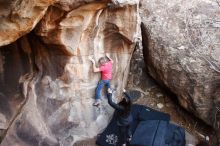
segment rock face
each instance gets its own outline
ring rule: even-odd
[[[1,19],[0,28],[0,46],[6,45],[13,42],[28,32],[30,32],[40,20],[44,15],[48,7],[48,6],[52,4],[54,0],[10,0],[4,1],[6,0],[0,0],[0,21]]]
[[[122,89],[125,86],[129,69],[129,62],[135,45],[134,41],[138,33],[139,24],[138,19],[138,3],[127,4],[127,1],[121,1],[119,6],[114,4],[109,8],[107,1],[102,2],[84,1],[73,2],[66,1],[61,2],[57,2],[50,6],[42,19],[33,31],[7,46],[0,48],[0,81],[2,105],[0,109],[0,113],[1,129],[5,129],[5,136],[1,144],[3,146],[13,146],[46,145],[53,146],[58,145],[69,146],[73,145],[76,141],[92,137],[102,130],[108,123],[113,111],[111,107],[107,105],[106,99],[103,96],[103,102],[100,108],[93,107],[92,104],[94,100],[95,89],[100,77],[100,73],[93,73],[91,63],[87,58],[93,56],[96,61],[106,53],[110,53],[111,57],[114,61],[112,87],[116,89],[117,93],[116,97],[120,97]],[[4,45],[12,41],[12,39],[6,43],[0,41]]]
[[[160,0],[142,0],[141,4],[142,30],[145,61],[149,72],[156,80],[167,87],[176,94],[181,105],[194,114],[220,131],[220,61],[220,38],[220,9],[218,1],[204,0],[195,0],[189,1],[177,0],[170,0],[166,1]]]

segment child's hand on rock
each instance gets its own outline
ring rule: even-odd
[[[90,55],[88,59],[91,61],[93,62],[91,63],[95,63],[95,61]]]

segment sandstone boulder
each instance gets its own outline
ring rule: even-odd
[[[88,59],[91,55],[96,61],[106,53],[110,53],[111,57],[114,61],[112,87],[117,91],[115,96],[118,101],[122,91],[126,83],[131,55],[133,51],[135,38],[138,34],[139,23],[138,18],[138,4],[126,4],[113,7],[108,7],[108,2],[93,2],[95,1],[76,6],[65,6],[59,2],[57,2],[50,6],[42,19],[33,31],[18,40],[12,44],[1,48],[0,65],[1,85],[5,84],[12,80],[13,82],[3,89],[7,90],[12,87],[16,89],[11,95],[5,94],[3,98],[7,98],[6,108],[11,109],[12,113],[8,118],[8,113],[3,113],[8,109],[0,109],[2,122],[6,130],[1,146],[11,146],[48,145],[53,146],[58,145],[69,146],[73,145],[76,141],[93,137],[103,129],[108,123],[113,111],[107,103],[103,93],[103,101],[100,109],[92,106],[94,99],[95,89],[101,75],[93,72],[91,63]],[[13,96],[19,95],[19,100]],[[13,79],[9,77],[16,75]],[[12,75],[9,76],[8,72]]]
[[[0,0],[0,22],[1,20],[0,27],[0,46],[6,45],[11,43],[18,39],[18,38],[31,31],[44,15],[49,5],[50,5],[55,1],[53,0],[4,0]]]

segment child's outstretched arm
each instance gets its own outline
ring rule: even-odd
[[[89,59],[93,64],[93,71],[96,72],[100,72],[99,68],[97,68],[95,64],[95,60],[91,57],[89,57]]]
[[[110,54],[108,53],[105,54],[108,59],[113,63],[113,61],[111,57],[110,59]]]

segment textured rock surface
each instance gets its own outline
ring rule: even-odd
[[[2,47],[0,50],[0,89],[1,87],[0,96],[0,101],[1,99],[0,108],[0,129],[7,129],[10,123],[13,119],[19,110],[20,106],[24,103],[25,99],[24,95],[21,93],[24,93],[22,89],[22,85],[19,84],[19,80],[21,76],[31,71],[31,63],[29,60],[28,53],[30,50],[29,46],[26,46],[26,50],[22,50],[21,48],[22,44],[18,44],[14,45],[9,45],[6,47]]]
[[[138,32],[137,5],[123,5],[123,7],[107,7],[107,2],[93,2],[86,4],[88,2],[78,4],[68,5],[63,1],[50,6],[44,17],[33,31],[29,34],[21,38],[12,44],[1,48],[0,64],[1,86],[5,85],[1,98],[5,99],[5,109],[0,109],[1,115],[1,121],[2,129],[7,129],[6,134],[1,144],[3,146],[11,146],[48,145],[53,146],[57,145],[70,146],[76,141],[95,136],[99,132],[106,126],[112,113],[112,109],[107,104],[103,97],[103,105],[99,109],[92,106],[96,86],[101,76],[92,72],[92,65],[88,58],[93,55],[96,61],[105,53],[109,53],[114,61],[112,87],[116,89],[117,93],[116,97],[119,97],[121,90],[126,83],[130,60],[134,47],[134,41]],[[10,115],[5,111],[11,111]],[[13,91],[6,91],[9,89]]]
[[[145,60],[150,74],[157,80],[168,88],[178,96],[178,99],[182,106],[217,129],[220,130],[220,88],[219,84],[220,78],[220,48],[219,50],[220,44],[220,7],[218,1],[204,0],[182,1],[184,0],[165,0],[167,1],[159,0],[142,0],[141,4],[142,30]]]
[[[0,22],[1,20],[0,27],[0,46],[6,45],[13,42],[28,32],[30,32],[40,20],[44,15],[46,11],[48,6],[52,4],[54,0],[0,0]]]
[[[0,22],[1,20],[0,27],[0,46],[7,45],[15,41],[19,38],[32,30],[44,15],[46,13],[48,6],[53,5],[63,10],[64,11],[70,11],[82,5],[96,1],[97,0],[0,0]],[[102,2],[111,2],[120,7],[127,5],[134,5],[140,1],[138,0],[102,0]]]

